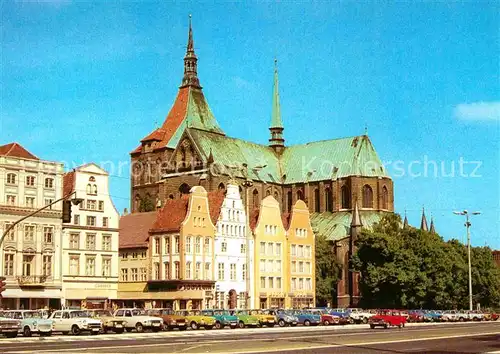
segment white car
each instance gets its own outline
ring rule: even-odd
[[[87,312],[82,310],[59,310],[53,312],[50,318],[54,323],[54,332],[61,332],[64,334],[70,333],[74,335],[78,335],[83,332],[89,332],[92,334],[99,334],[102,327],[102,322],[99,320],[91,318]]]
[[[356,323],[368,323],[368,319],[375,315],[375,314],[369,312],[359,308],[351,308],[347,309],[347,313],[348,312],[351,319]]]
[[[34,334],[38,334],[42,336],[51,336],[53,329],[53,321],[49,319],[44,319],[39,311],[29,310],[9,310],[4,313],[6,317],[13,319],[21,320],[21,327],[19,331],[25,337],[30,337]]]
[[[163,321],[161,318],[147,315],[145,310],[130,308],[126,308],[122,309],[117,309],[113,315],[116,319],[120,318],[126,321],[125,327],[128,333],[135,329],[137,333],[138,332],[142,332],[146,329],[150,329],[154,332],[158,332],[162,329]]]
[[[457,311],[453,311],[445,311],[442,315],[442,317],[441,317],[443,321],[451,322],[455,322],[459,320],[459,317]]]

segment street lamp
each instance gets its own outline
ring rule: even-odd
[[[472,311],[473,309],[472,282],[471,261],[471,256],[470,233],[470,228],[471,224],[469,220],[469,215],[478,215],[481,213],[479,212],[471,212],[471,213],[466,210],[460,212],[458,211],[457,211],[452,212],[456,215],[461,215],[466,217],[466,221],[464,225],[466,227],[467,237],[468,260],[469,285],[469,310]]]

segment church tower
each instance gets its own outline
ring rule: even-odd
[[[272,111],[271,124],[269,129],[271,134],[271,138],[269,140],[269,146],[273,148],[278,154],[281,154],[285,147],[284,143],[283,132],[284,129],[281,118],[280,104],[279,91],[278,76],[277,61],[275,58],[274,79],[273,92]]]

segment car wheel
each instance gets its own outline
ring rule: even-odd
[[[136,332],[139,333],[140,333],[144,332],[144,328],[142,324],[141,323],[137,323],[135,326]]]
[[[281,318],[278,322],[278,324],[280,327],[284,327],[286,326],[286,322],[282,319]]]
[[[194,322],[191,322],[190,326],[192,330],[196,330],[198,329],[198,325],[197,323],[193,321]]]
[[[362,323],[365,324],[369,323],[368,322],[368,318],[367,317],[363,317],[362,319]]]
[[[370,323],[370,328],[373,329],[375,328],[375,325],[371,324]]]
[[[246,328],[245,327],[245,325],[243,321],[239,321],[238,325],[240,329]]]
[[[331,323],[327,320],[326,319],[323,323],[324,326],[329,326],[330,324]]]
[[[216,322],[215,327],[217,329],[222,329],[222,326],[220,322]]]
[[[304,326],[310,326],[311,324],[311,322],[309,320],[305,320],[304,322]]]
[[[71,329],[71,334],[74,335],[79,335],[81,332],[78,326],[77,325],[73,325]]]
[[[24,330],[23,331],[23,336],[26,337],[31,337],[32,335],[32,334],[31,330],[29,326],[25,326]]]
[[[12,332],[14,333],[7,333],[4,335],[8,338],[13,338],[17,337],[18,333],[16,332]]]
[[[166,331],[171,331],[172,329],[173,328],[167,325],[169,324],[165,323],[163,325],[163,330]]]
[[[460,317],[459,320],[459,322],[464,322],[465,321],[464,317]]]

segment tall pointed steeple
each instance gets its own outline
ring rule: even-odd
[[[409,225],[408,222],[406,211],[405,209],[405,214],[403,224],[403,229],[407,229]]]
[[[435,228],[433,217],[431,215],[430,231],[429,229],[430,233],[434,234],[436,233]]]
[[[422,212],[421,224],[420,229],[424,231],[428,231],[428,226],[425,214],[425,210],[423,207]]]
[[[184,58],[184,74],[181,87],[185,87],[190,86],[197,88],[201,88],[197,74],[197,57],[194,50],[193,32],[192,30],[191,15],[189,15],[189,22],[188,41],[187,45],[186,54]]]
[[[281,153],[284,147],[284,143],[283,132],[284,128],[282,123],[280,106],[279,89],[278,74],[277,63],[277,59],[275,59],[274,80],[273,90],[272,111],[271,124],[269,129],[271,134],[271,138],[269,140],[269,144],[276,152]]]
[[[351,223],[351,228],[354,227],[358,227],[362,226],[361,218],[359,213],[357,200],[356,200]]]

